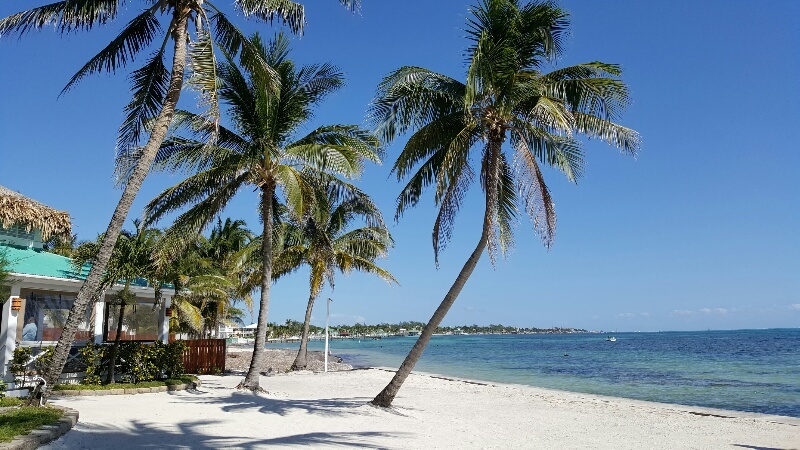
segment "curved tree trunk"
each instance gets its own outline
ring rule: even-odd
[[[263,391],[259,383],[260,371],[265,358],[265,348],[268,323],[267,320],[271,285],[272,281],[272,235],[273,221],[272,202],[275,191],[275,182],[271,181],[261,187],[261,203],[260,207],[263,226],[262,243],[262,277],[260,301],[253,355],[249,369],[244,380],[238,384],[237,389],[247,389],[253,391]]]
[[[389,407],[406,379],[422,355],[433,334],[451,307],[473,271],[486,247],[488,239],[487,228],[484,224],[484,230],[477,246],[463,267],[454,283],[437,309],[422,331],[419,338],[390,382],[371,402],[374,406]]]
[[[302,334],[300,344],[300,348],[296,357],[291,367],[291,371],[301,370],[305,370],[307,366],[307,349],[309,334],[310,320],[315,299],[315,296],[311,295],[309,298],[304,321]]]
[[[486,165],[483,169],[486,174],[486,205],[481,236],[478,243],[443,300],[421,332],[420,336],[390,382],[370,403],[376,406],[390,407],[400,388],[422,355],[433,334],[455,301],[477,264],[483,252],[486,248],[492,228],[494,210],[496,206],[498,187],[497,183],[498,163],[501,147],[502,139],[490,145],[489,154],[485,157]]]
[[[174,42],[174,51],[172,71],[169,86],[162,106],[141,157],[125,187],[121,198],[113,214],[97,256],[86,279],[80,289],[55,349],[52,361],[43,374],[48,386],[42,396],[45,403],[50,391],[63,370],[77,330],[85,315],[86,308],[95,296],[102,276],[107,266],[121,229],[135,198],[166,135],[179,98],[183,83],[187,56],[187,30],[189,15],[189,9],[174,12],[173,21],[172,38]]]
[[[115,339],[111,352],[109,363],[106,384],[115,384],[115,368],[118,351],[120,343],[121,334],[123,326],[123,320],[126,306],[126,302],[123,300],[120,305],[120,309]]]

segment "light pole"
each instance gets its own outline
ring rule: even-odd
[[[330,305],[332,299],[328,297],[326,304],[326,317],[325,338],[324,361],[324,370],[327,374],[328,370],[328,364],[329,342],[329,327]]]

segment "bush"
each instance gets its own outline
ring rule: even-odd
[[[162,368],[165,378],[176,378],[184,375],[184,369],[183,356],[186,349],[187,348],[185,343],[181,341],[176,341],[168,344],[164,344],[161,342],[156,342],[155,347],[161,347],[162,349],[158,366]]]
[[[158,341],[151,345],[138,342],[121,342],[117,358],[117,365],[115,371],[123,381],[134,383],[178,378],[184,375],[183,355],[186,345],[180,341],[167,344]],[[100,385],[106,377],[110,355],[110,345],[96,344],[89,343],[78,351],[78,358],[86,367],[85,371],[86,375],[82,385]],[[10,371],[24,382],[30,377],[39,373],[52,360],[53,348],[49,347],[42,349],[46,353],[27,368],[26,363],[31,359],[32,349],[28,347],[16,347],[10,366]]]
[[[99,345],[89,343],[79,350],[80,360],[87,366],[85,370],[86,375],[82,384],[93,385],[97,385],[101,384],[101,378],[100,376],[107,367],[109,354],[107,346]]]
[[[44,353],[29,365],[28,362],[33,357],[32,348],[28,347],[17,347],[14,352],[12,359],[9,365],[9,370],[17,378],[21,379],[22,383],[28,382],[28,379],[41,373],[45,367],[49,364],[52,359],[54,351],[54,347],[49,347],[41,348],[41,353]]]

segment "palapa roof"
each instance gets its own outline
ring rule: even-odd
[[[67,212],[56,210],[0,185],[0,225],[5,228],[9,228],[13,225],[23,226],[28,233],[33,229],[40,229],[42,233],[42,239],[46,240],[53,235],[71,235],[71,226],[70,217]]]

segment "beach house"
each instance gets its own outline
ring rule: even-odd
[[[43,241],[54,235],[68,236],[71,232],[70,218],[67,212],[56,210],[0,185],[0,253],[8,263],[7,269],[10,273],[6,286],[0,318],[0,376],[9,381],[13,378],[9,373],[8,366],[18,345],[38,349],[56,344],[81,285],[88,272],[88,265],[79,272],[72,267],[70,258],[43,251]],[[162,299],[156,299],[155,290],[143,280],[138,280],[130,288],[136,299],[132,307],[126,308],[121,336],[123,340],[150,341],[161,340],[167,343],[169,324],[168,311],[174,291],[170,289],[162,289]],[[89,308],[75,338],[75,346],[84,345],[88,342],[100,343],[115,340],[119,307],[111,303],[114,294],[122,290],[123,285],[116,285],[101,294],[96,303]]]

